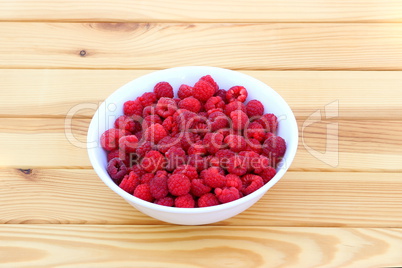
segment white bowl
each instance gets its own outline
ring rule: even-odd
[[[176,224],[189,225],[196,225],[212,223],[224,220],[241,213],[256,202],[275,184],[281,179],[294,159],[298,144],[298,127],[293,113],[288,105],[280,95],[264,83],[248,75],[235,71],[214,67],[191,66],[189,67],[179,67],[153,72],[138,78],[121,87],[107,98],[100,106],[96,112],[90,124],[87,137],[89,158],[94,169],[98,175],[107,186],[141,212],[162,221]],[[265,112],[274,113],[279,119],[278,135],[284,138],[287,145],[287,149],[282,161],[278,168],[276,176],[258,190],[242,198],[231,202],[210,207],[198,208],[179,208],[162,206],[142,200],[126,192],[113,182],[106,170],[107,163],[106,154],[99,144],[99,139],[102,133],[113,126],[114,120],[122,114],[123,103],[128,100],[132,100],[146,92],[152,91],[155,84],[161,81],[168,81],[176,91],[181,84],[193,85],[200,77],[210,74],[221,88],[227,89],[235,85],[241,85],[247,88],[249,94],[247,100],[257,99],[265,105]]]

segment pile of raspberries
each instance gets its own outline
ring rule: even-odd
[[[161,205],[188,208],[213,206],[234,201],[255,191],[273,178],[276,173],[276,167],[286,151],[286,144],[283,138],[276,135],[278,120],[274,114],[264,112],[264,105],[256,99],[246,102],[248,93],[245,87],[236,85],[226,90],[220,88],[210,75],[202,76],[193,86],[182,84],[177,91],[178,98],[175,98],[173,87],[167,82],[159,82],[154,87],[153,92],[147,92],[134,100],[125,101],[123,108],[124,114],[115,120],[114,127],[101,134],[101,145],[107,153],[107,171],[111,178],[121,189],[141,199]]]

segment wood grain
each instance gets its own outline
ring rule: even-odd
[[[102,0],[94,2],[89,0],[81,1],[76,0],[70,1],[61,0],[53,1],[16,0],[0,1],[0,21],[65,21],[69,22],[86,21],[97,21],[120,22],[124,21],[139,22],[154,22],[169,21],[192,22],[346,22],[389,22],[402,21],[402,4],[397,1],[364,0],[340,1],[331,0],[327,1],[320,1],[308,0],[304,1],[290,0],[279,1],[269,0],[254,0],[246,1],[242,0],[206,1],[197,0],[191,1],[173,0],[167,1],[160,0],[148,1],[138,1],[120,0],[111,2],[106,0]]]
[[[266,83],[279,92],[291,107],[297,118],[302,119],[306,118],[319,109],[324,110],[326,105],[335,101],[339,102],[339,119],[402,119],[402,95],[400,94],[402,86],[402,71],[373,71],[369,72],[351,71],[241,71]],[[0,99],[5,100],[0,107],[0,117],[34,117],[64,116],[76,106],[88,104],[89,108],[97,105],[118,88],[128,82],[142,75],[152,72],[152,70],[75,70],[57,69],[53,70],[21,69],[5,69],[0,71],[0,78],[2,90],[0,90]],[[81,109],[74,115],[82,117],[92,117],[95,109]]]
[[[381,228],[370,229],[358,228],[350,229],[328,228],[292,228],[280,227],[274,228],[248,227],[212,227],[158,226],[102,226],[4,225],[0,227],[2,246],[0,265],[7,267],[24,267],[28,266],[41,267],[192,267],[256,267],[383,267],[400,266],[402,259],[400,254],[402,238],[402,230]]]
[[[278,183],[265,194],[261,200],[244,212],[230,219],[212,225],[274,226],[337,227],[402,227],[402,183],[400,174],[391,173],[315,172],[288,172]],[[0,223],[15,224],[36,224],[40,223],[63,224],[124,224],[153,225],[163,223],[141,213],[127,203],[105,185],[98,177],[93,170],[67,169],[35,169],[31,170],[1,169],[0,174]]]
[[[0,44],[0,68],[92,68],[96,69],[111,68],[156,69],[187,65],[202,65],[241,69],[263,70],[272,69],[289,70],[293,69],[306,70],[402,70],[402,23],[383,23],[289,23],[254,24],[214,23],[28,23],[11,23],[5,22],[1,24],[0,33],[2,40]]]

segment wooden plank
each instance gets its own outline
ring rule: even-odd
[[[0,68],[120,68],[153,69],[187,65],[205,65],[239,69],[277,69],[288,70],[292,69],[309,70],[402,70],[402,24],[396,23],[383,24],[379,23],[285,23],[260,24],[208,23],[31,23],[10,23],[6,22],[1,24],[0,33],[2,40],[0,44]]]
[[[299,148],[295,159],[290,168],[294,171],[353,171],[386,172],[402,172],[402,138],[400,134],[402,126],[401,121],[345,120],[339,120],[318,122],[303,128],[304,121],[299,121],[300,137]],[[61,118],[0,118],[0,144],[2,151],[0,158],[0,166],[22,168],[46,167],[67,168],[91,168],[86,149],[86,134],[90,119],[74,119],[71,127],[65,124],[65,120]],[[327,133],[327,126],[338,128],[338,135],[334,132]],[[328,144],[328,155],[324,155]],[[338,140],[338,149],[334,144]],[[330,154],[333,158],[327,159]]]
[[[193,267],[322,267],[397,267],[402,263],[401,250],[402,230],[381,228],[370,229],[360,228],[347,229],[341,228],[288,228],[284,227],[268,228],[241,226],[237,227],[141,226],[134,225],[126,226],[38,225],[1,225],[0,230],[2,248],[0,264],[6,267],[24,267],[29,266],[44,267]]]
[[[165,1],[161,0],[132,2],[128,0],[119,0],[112,3],[106,0],[94,1],[87,0],[83,1],[74,0],[70,1],[61,0],[53,1],[15,0],[8,0],[0,2],[0,21],[7,21],[99,21],[120,22],[124,21],[139,22],[154,22],[169,21],[192,22],[321,22],[389,22],[402,21],[402,4],[398,1],[390,1],[370,0],[360,1],[356,0],[350,1],[320,1],[308,0],[304,1],[290,0],[281,1],[267,0],[254,0],[246,1],[242,0],[204,1],[199,0],[189,1]]]
[[[402,227],[402,188],[401,173],[374,173],[332,172],[288,172],[261,200],[244,212],[230,219],[213,224],[216,225],[273,226],[338,227]],[[152,225],[162,223],[157,220],[142,214],[109,189],[98,177],[93,170],[67,169],[35,169],[31,170],[4,169],[0,171],[0,223],[16,224],[21,223],[86,224],[131,224]]]
[[[298,119],[306,118],[316,111],[335,101],[339,101],[339,119],[402,119],[402,95],[400,94],[402,86],[402,71],[373,71],[369,72],[349,71],[241,71],[266,83],[280,93],[289,104]],[[58,69],[52,70],[22,69],[5,69],[0,71],[0,78],[2,90],[0,90],[0,99],[5,100],[0,107],[0,117],[13,116],[23,117],[42,116],[65,116],[72,108],[86,104],[90,107],[100,103],[110,94],[125,83],[145,74],[152,72],[152,70],[74,70]],[[76,116],[85,117],[92,117],[95,109],[83,109],[76,112]]]

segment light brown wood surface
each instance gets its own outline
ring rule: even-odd
[[[402,5],[400,1],[360,0],[298,1],[294,0],[174,1],[83,0],[61,1],[7,0],[0,3],[0,267],[302,267],[402,267],[402,232]],[[231,219],[209,225],[188,227],[167,224],[140,213],[103,184],[91,167],[85,147],[87,128],[97,106],[116,89],[133,79],[156,70],[185,65],[202,65],[223,67],[241,71],[265,82],[277,91],[288,102],[295,114],[299,125],[299,149],[289,172],[252,207]],[[334,118],[325,118],[325,106],[335,102],[339,105],[339,115]],[[328,143],[328,152],[335,152],[336,164],[328,163],[322,155]],[[322,112],[322,120],[306,126],[316,111]],[[338,133],[328,132],[328,126],[338,128]]]

